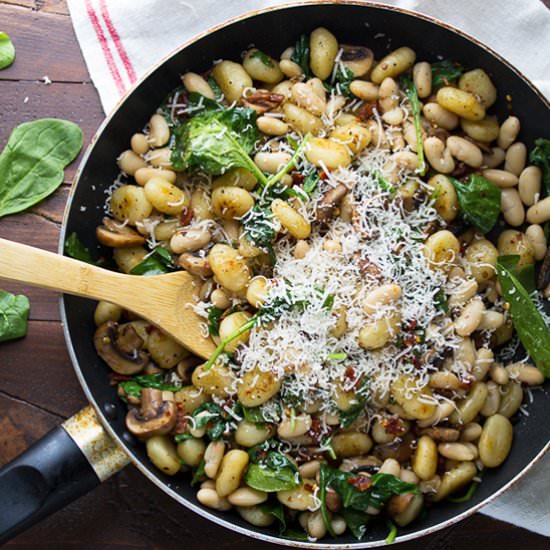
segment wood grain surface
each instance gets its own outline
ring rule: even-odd
[[[158,550],[182,548],[205,549],[257,549],[269,546],[218,527],[182,507],[154,486],[133,467],[129,467],[97,489],[13,540],[7,546],[23,550],[30,549]],[[98,96],[91,82],[74,35],[65,0],[0,0],[0,30],[8,32],[17,47],[17,59],[13,66],[0,73],[0,149],[4,145],[12,128],[21,122],[48,116],[62,117],[74,121],[82,127],[86,145],[103,118]],[[0,344],[0,465],[8,462],[52,428],[87,403],[74,374],[65,346],[59,319],[58,297],[55,293],[14,284],[1,284],[4,289],[27,294],[32,303],[28,336],[19,341]],[[402,550],[422,549],[427,550],[467,549],[471,550],[536,549],[549,548],[548,540],[530,532],[477,514],[457,525],[418,541],[402,544]],[[0,236],[50,250],[56,250],[62,215],[68,192],[67,183],[51,197],[29,212],[0,220]],[[66,170],[66,182],[72,179],[76,162]],[[42,81],[46,75],[54,82],[49,86]],[[0,493],[0,513],[2,513],[2,497]]]

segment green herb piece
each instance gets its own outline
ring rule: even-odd
[[[449,312],[449,307],[447,298],[443,289],[440,289],[434,296],[434,304],[437,310],[441,311],[445,313]]]
[[[258,58],[266,67],[271,68],[274,66],[272,61],[269,56],[265,54],[265,53],[258,49],[257,49],[249,55],[252,58]]]
[[[345,411],[339,411],[340,422],[341,428],[347,428],[353,424],[353,423],[360,415],[364,410],[364,403],[351,407]]]
[[[361,540],[365,534],[367,529],[367,526],[371,517],[362,512],[357,511],[353,509],[344,509],[339,512],[345,520],[347,526],[350,530],[353,535],[357,540]]]
[[[525,289],[530,296],[536,290],[535,273],[534,264],[531,264],[524,266],[520,269],[518,265],[520,259],[519,255],[509,255],[505,256],[500,256],[499,259],[500,264],[506,269],[512,273]]]
[[[294,529],[287,529],[287,530],[281,533],[280,532],[280,536],[287,539],[303,541],[309,541],[309,537],[308,536],[305,532],[296,530]]]
[[[332,439],[329,437],[324,438],[326,439],[321,440],[320,445],[320,450],[327,453],[332,460],[337,460],[337,456],[332,444]]]
[[[509,257],[498,257],[496,266],[498,279],[502,289],[503,297],[510,305],[510,314],[514,327],[523,346],[545,377],[550,378],[550,331],[542,316],[523,285],[511,269],[511,262]]]
[[[245,481],[250,487],[267,492],[276,492],[284,490],[289,490],[298,486],[301,482],[301,478],[295,465],[288,457],[276,450],[278,443],[274,441],[267,441],[264,443],[256,446],[249,450],[250,464],[245,476]]]
[[[468,489],[464,495],[459,497],[448,497],[447,500],[454,503],[461,503],[470,501],[474,495],[479,485],[479,483],[475,481],[470,484]]]
[[[279,529],[280,535],[286,531],[286,522],[283,505],[279,502],[275,503],[267,502],[259,506],[262,512],[270,514],[276,518],[279,524]]]
[[[211,88],[214,93],[215,100],[220,102],[223,98],[223,92],[221,88],[213,77],[214,76],[209,76],[211,77],[208,77],[207,81]]]
[[[0,156],[0,217],[20,212],[36,204],[56,190],[63,180],[63,170],[78,154],[82,146],[82,133],[79,127],[71,122],[58,119],[41,119],[35,121],[21,124],[13,130],[5,147]]]
[[[309,79],[312,75],[309,65],[310,52],[309,41],[309,37],[304,34],[300,36],[295,45],[294,50],[291,56],[291,60],[296,63],[301,67],[306,79]]]
[[[417,90],[412,79],[407,75],[401,76],[401,85],[405,94],[409,100],[413,117],[416,134],[418,165],[418,171],[420,175],[424,175],[427,169],[427,165],[424,158],[423,140],[422,133],[421,117],[422,111],[422,105],[419,99]]]
[[[456,190],[459,203],[460,210],[464,218],[473,225],[477,227],[483,234],[487,233],[492,229],[496,222],[500,213],[501,207],[501,191],[502,190],[479,174],[471,174],[467,183],[463,183],[455,178],[450,178]]]
[[[328,360],[341,361],[345,360],[348,356],[346,353],[340,352],[333,352],[335,353],[330,353],[327,357]]]
[[[160,373],[156,374],[148,375],[138,375],[127,381],[120,382],[119,384],[126,394],[139,398],[141,394],[141,389],[148,388],[157,389],[163,391],[169,391],[174,392],[179,391],[182,387],[165,383],[164,376]]]
[[[334,84],[326,86],[329,93],[334,90],[338,93],[347,97],[354,97],[350,90],[350,84],[354,79],[354,75],[352,70],[339,63],[334,76]]]
[[[14,62],[15,58],[15,48],[13,44],[8,35],[4,32],[0,32],[0,70],[8,67]]]
[[[200,482],[205,478],[205,460],[203,459],[202,458],[199,464],[196,468],[193,473],[193,476],[191,482],[191,486],[194,486]]]
[[[174,436],[174,440],[176,443],[180,443],[194,438],[191,434],[187,433],[182,433],[184,434],[177,434]]]
[[[378,185],[383,191],[390,193],[394,193],[395,189],[393,185],[382,175],[380,171],[376,170],[374,173],[375,178]]]
[[[205,403],[194,409],[192,416],[194,429],[206,428],[206,435],[211,441],[220,439],[226,431],[228,427],[229,416],[226,411],[222,410],[220,406],[214,403]]]
[[[457,80],[463,72],[463,68],[460,64],[447,60],[442,60],[431,64],[432,70],[432,88],[436,88],[443,85],[447,86]]]
[[[209,335],[219,336],[219,327],[223,310],[213,306],[208,310],[208,316],[207,320]]]
[[[313,193],[317,187],[320,181],[320,175],[315,171],[311,172],[304,178],[302,186],[304,191],[309,195]]]
[[[256,112],[252,109],[238,107],[230,109],[216,110],[208,110],[192,118],[174,130],[175,143],[172,149],[171,160],[174,167],[178,170],[202,171],[212,175],[221,175],[233,168],[241,167],[248,170],[263,184],[267,184],[268,179],[249,156],[253,149],[258,136],[256,124]]]
[[[394,542],[397,535],[397,526],[388,518],[386,518],[386,523],[390,531],[389,532],[385,540],[385,544],[391,544]]]
[[[246,407],[242,406],[242,411],[245,421],[256,424],[264,424],[267,420],[263,415],[262,411],[260,407]]]
[[[540,138],[535,140],[535,146],[529,156],[530,162],[538,166],[542,170],[543,176],[543,181],[547,196],[550,195],[550,139]]]
[[[350,509],[359,512],[366,513],[369,507],[381,510],[392,496],[410,493],[419,493],[416,485],[404,482],[390,474],[377,473],[370,477],[355,474],[333,469],[323,463],[321,465],[319,482],[320,488],[319,496],[321,503],[321,511],[323,518],[328,517],[326,510],[326,491],[329,486],[333,488],[342,499],[342,506],[344,510]]]
[[[83,245],[79,238],[77,234],[73,232],[66,240],[64,246],[64,250],[66,255],[78,260],[94,265],[96,265],[88,248]]]
[[[20,338],[26,335],[27,331],[27,326],[30,304],[28,298],[23,295],[15,295],[0,289],[0,342]]]
[[[141,262],[134,267],[129,273],[133,275],[147,276],[164,274],[175,270],[175,267],[172,262],[172,257],[169,251],[158,245],[151,254]]]
[[[266,187],[270,188],[280,181],[283,177],[285,175],[293,169],[298,159],[304,151],[306,145],[311,137],[311,134],[306,134],[303,139],[297,147],[294,147],[294,152],[291,158],[286,165],[281,168],[278,172],[269,177],[269,178],[266,182]]]

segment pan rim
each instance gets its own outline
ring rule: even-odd
[[[408,9],[367,0],[303,0],[299,2],[279,4],[257,10],[252,10],[209,28],[195,35],[178,46],[149,69],[117,102],[115,106],[95,132],[80,162],[72,182],[70,191],[63,217],[58,246],[58,253],[63,254],[67,223],[74,197],[74,192],[96,143],[121,106],[149,76],[169,59],[199,40],[234,24],[266,13],[307,6],[338,5],[348,5],[379,9],[403,14],[432,23],[456,34],[482,48],[513,72],[533,91],[549,110],[550,101],[524,74],[501,55],[478,39],[459,29],[434,17]],[[97,413],[103,427],[112,438],[124,451],[133,465],[154,484],[165,493],[188,509],[218,525],[255,539],[281,545],[303,548],[342,549],[352,549],[373,548],[384,545],[384,541],[368,541],[352,543],[337,543],[309,542],[282,538],[241,526],[213,514],[207,509],[195,504],[175,491],[149,471],[112,427],[105,413],[96,400],[80,367],[68,328],[64,295],[60,296],[59,303],[61,321],[68,352],[77,378],[89,402]],[[499,489],[481,502],[470,507],[459,514],[429,527],[408,534],[396,536],[395,543],[411,541],[436,532],[453,525],[471,516],[505,492],[526,474],[546,453],[550,448],[549,441],[537,455],[519,472]]]

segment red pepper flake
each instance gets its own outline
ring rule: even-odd
[[[290,175],[291,175],[293,182],[294,185],[299,184],[300,184],[304,181],[305,177],[304,174],[301,173],[297,171],[293,171]]]
[[[357,115],[359,119],[363,121],[367,120],[373,116],[374,110],[376,107],[376,102],[369,102],[367,103],[366,103],[358,110]]]
[[[114,385],[119,382],[127,381],[132,379],[132,377],[131,376],[115,373],[113,373],[109,376],[111,376],[111,384]]]
[[[368,490],[372,484],[372,481],[370,477],[366,476],[359,475],[359,476],[347,479],[347,483],[355,487],[361,492]]]
[[[343,376],[349,380],[354,380],[356,375],[355,370],[352,366],[348,366],[345,371]]]
[[[189,225],[193,217],[193,209],[190,207],[184,207],[180,215],[180,219],[181,223],[182,226],[186,226]]]
[[[329,177],[327,173],[323,171],[321,171],[319,175],[320,180],[322,180],[323,181],[328,179]]]
[[[400,435],[404,433],[405,429],[403,425],[402,425],[397,417],[390,417],[383,420],[382,423],[384,429],[386,433],[394,435]]]
[[[472,386],[475,381],[475,378],[471,376],[466,376],[462,378],[461,377],[460,383],[459,385],[461,389],[468,389]]]
[[[312,420],[311,426],[308,432],[307,432],[309,436],[313,438],[315,442],[319,441],[322,431],[322,427],[321,422],[319,417],[313,417]]]

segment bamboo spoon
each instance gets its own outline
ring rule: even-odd
[[[153,276],[141,276],[127,275],[102,269],[96,266],[53,253],[0,238],[0,278],[47,288],[78,296],[111,302],[131,311],[152,323],[192,352],[206,359],[216,350],[211,338],[205,338],[200,330],[200,323],[204,321],[196,314],[191,306],[196,300],[195,296],[198,290],[197,279],[185,271]]]

